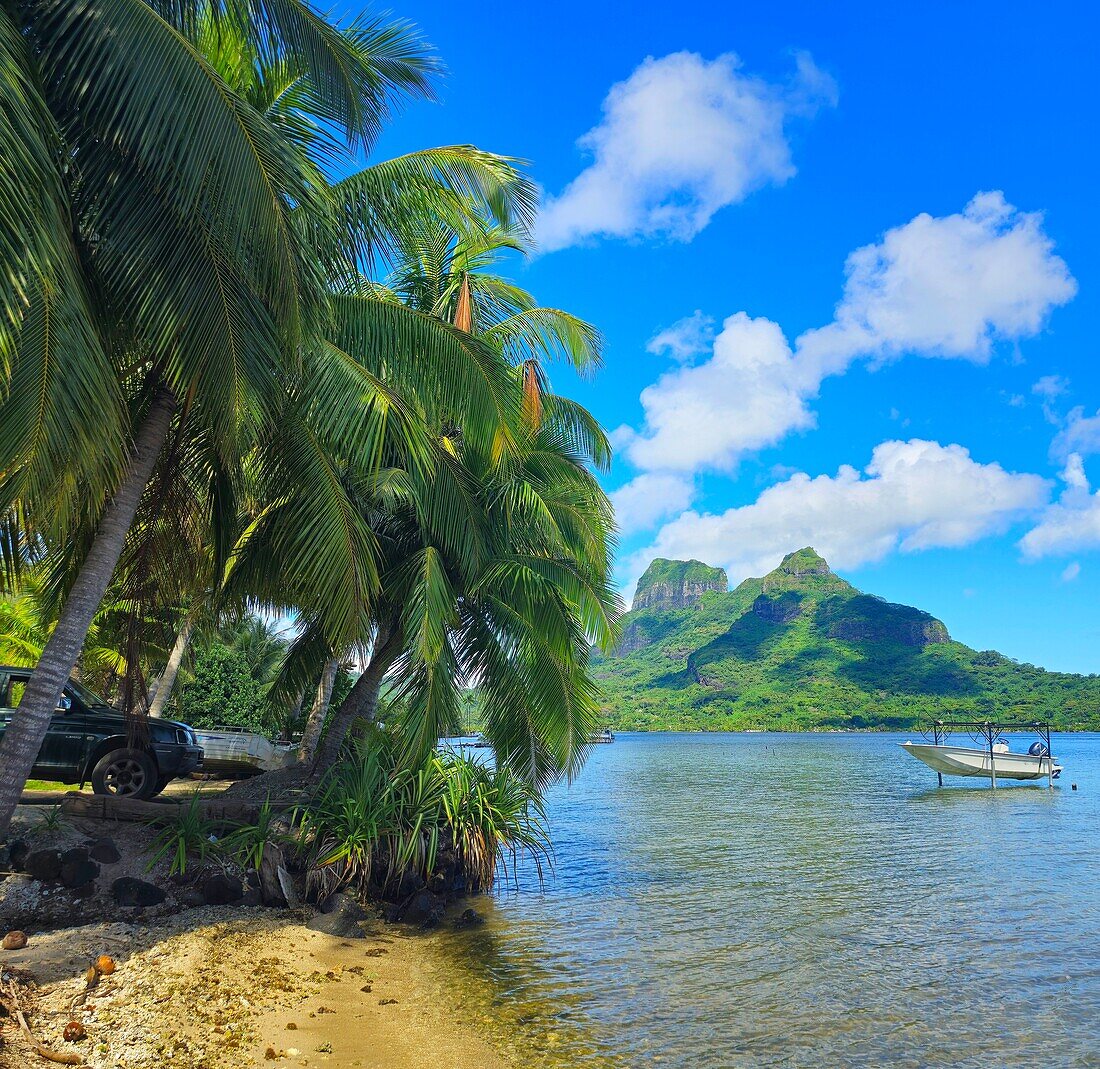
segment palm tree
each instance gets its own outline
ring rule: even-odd
[[[531,295],[490,271],[504,250],[525,250],[525,236],[517,229],[476,225],[462,229],[438,223],[399,236],[390,276],[384,284],[360,283],[362,293],[453,323],[489,347],[509,370],[511,427],[486,435],[471,434],[428,394],[419,400],[426,454],[409,457],[402,435],[380,473],[358,487],[358,503],[379,543],[380,590],[370,603],[369,631],[358,643],[371,651],[354,689],[332,718],[316,759],[315,774],[332,764],[353,721],[376,717],[383,679],[397,665],[395,695],[405,699],[412,759],[458,722],[462,679],[475,679],[486,697],[487,731],[500,756],[540,783],[577,769],[597,715],[587,672],[589,644],[609,642],[615,632],[619,601],[609,586],[609,555],[614,529],[610,506],[588,468],[609,461],[607,440],[591,416],[577,405],[546,392],[543,361],[563,354],[583,371],[599,362],[598,335],[589,325],[560,310],[542,308]],[[321,641],[309,612],[287,665]],[[372,351],[348,345],[348,351],[368,363]],[[307,759],[316,742],[312,733],[301,753]]]
[[[40,572],[25,572],[15,590],[0,596],[0,664],[31,667],[38,663],[52,631],[55,617],[46,580]],[[118,632],[114,625],[125,610],[108,596],[93,619],[79,657],[81,671],[98,691],[105,679],[125,675],[127,658],[117,642]]]
[[[588,668],[589,644],[607,645],[615,639],[619,606],[610,582],[611,507],[587,466],[607,445],[570,402],[546,394],[544,419],[505,463],[453,440],[441,440],[437,467],[424,479],[390,472],[372,499],[372,524],[383,546],[381,593],[374,603],[375,624],[369,660],[347,699],[333,715],[315,765],[316,774],[331,766],[353,721],[375,719],[383,682],[393,668],[394,697],[402,700],[409,761],[416,761],[441,735],[459,726],[463,687],[476,681],[483,697],[487,736],[501,759],[540,785],[578,770],[599,716]]]
[[[376,296],[404,304],[453,324],[493,346],[520,370],[523,393],[523,409],[529,423],[537,423],[541,415],[541,398],[547,387],[545,362],[565,358],[580,374],[592,374],[601,364],[599,333],[589,324],[564,310],[540,306],[534,296],[494,270],[511,254],[528,254],[531,239],[523,227],[480,222],[474,205],[458,223],[443,219],[399,233],[388,279],[369,288]]]
[[[434,190],[447,210],[457,194],[476,187],[503,210],[529,196],[505,160],[421,161],[391,168],[386,196],[370,203],[371,177],[360,191],[333,192],[317,160],[341,138],[369,148],[396,95],[424,95],[434,64],[413,34],[399,24],[361,23],[340,32],[300,1],[152,6],[143,0],[97,0],[79,5],[17,1],[0,12],[0,143],[6,163],[0,178],[0,495],[6,535],[0,542],[6,571],[82,532],[76,543],[86,550],[73,571],[62,609],[16,718],[0,745],[0,830],[6,827],[57,700],[108,585],[165,447],[186,435],[201,439],[212,484],[228,485],[245,454],[276,439],[292,414],[321,401],[317,385],[346,387],[338,374],[304,385],[326,360],[333,285],[351,273],[349,258],[383,246],[388,208],[409,188],[420,207]],[[438,359],[450,387],[469,381],[472,349],[424,322],[364,310],[361,325],[399,361]],[[259,109],[233,86],[249,68],[275,73],[308,108]],[[342,560],[355,558],[356,589],[337,606],[343,611],[376,580],[370,534],[344,511]],[[317,445],[299,435],[266,466],[269,484],[327,468]],[[312,512],[328,521],[341,510],[340,496],[318,494]],[[238,68],[210,41],[237,41]]]

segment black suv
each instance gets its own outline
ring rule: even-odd
[[[82,785],[90,779],[94,792],[145,800],[159,793],[174,778],[185,776],[199,767],[204,754],[190,726],[165,719],[148,719],[144,740],[136,740],[123,714],[77,682],[70,680],[55,712],[32,772],[32,778]],[[7,728],[31,675],[32,669],[0,666],[0,736]]]

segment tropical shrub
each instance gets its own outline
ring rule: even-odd
[[[194,677],[180,688],[176,702],[176,714],[184,721],[197,727],[234,726],[264,734],[270,727],[268,713],[261,686],[252,675],[248,662],[242,654],[219,643],[215,643],[196,657]]]
[[[514,873],[517,860],[523,852],[531,855],[541,876],[551,850],[542,799],[535,786],[506,767],[492,769],[475,760],[452,754],[432,754],[417,767],[404,767],[399,763],[404,747],[391,735],[376,729],[356,743],[350,756],[336,764],[310,797],[300,805],[297,815],[311,890],[322,896],[346,884],[364,893],[370,885],[385,893],[400,885],[408,873],[430,883],[444,852],[450,855],[455,871],[464,877],[467,891],[490,891],[499,871]]]
[[[216,836],[217,824],[205,816],[199,805],[199,795],[196,791],[192,796],[187,806],[178,806],[171,815],[158,819],[161,829],[152,844],[152,855],[146,870],[151,870],[162,860],[169,859],[169,875],[182,875],[186,873],[189,860],[194,859],[201,862],[219,849]]]
[[[289,842],[290,838],[282,829],[282,814],[273,808],[269,799],[265,799],[254,823],[238,823],[236,827],[221,839],[220,848],[225,854],[233,858],[245,869],[260,870],[265,852],[269,846],[281,846]]]

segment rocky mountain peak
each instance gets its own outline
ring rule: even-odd
[[[704,594],[710,591],[728,592],[728,580],[724,569],[709,566],[697,560],[682,561],[658,558],[652,561],[638,582],[632,605],[632,611],[647,609],[673,609],[686,608],[700,600]]]
[[[831,569],[827,562],[811,547],[804,547],[785,556],[774,572],[798,578],[811,575],[822,576],[831,574]]]

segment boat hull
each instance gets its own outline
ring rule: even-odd
[[[973,748],[904,742],[900,744],[909,754],[939,773],[960,776],[991,778],[991,756],[988,750]],[[1010,780],[1034,780],[1059,775],[1063,768],[1051,757],[1000,751],[992,755],[996,778]]]
[[[203,771],[229,775],[248,776],[285,767],[293,753],[293,747],[274,743],[262,735],[239,731],[225,731],[196,729],[195,733],[199,744],[204,749]]]

